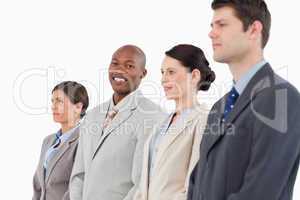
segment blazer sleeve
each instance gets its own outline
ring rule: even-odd
[[[135,194],[133,196],[133,200],[142,200],[141,191],[140,187],[137,187]]]
[[[134,195],[140,195],[135,192],[139,192],[140,180],[142,172],[143,162],[144,146],[153,129],[155,125],[163,120],[165,115],[159,110],[157,111],[158,113],[154,115],[153,115],[147,119],[145,118],[143,123],[142,129],[139,129],[136,134],[136,138],[137,138],[133,161],[132,178],[133,186],[129,192],[127,194],[124,199],[125,200],[132,200],[135,196],[136,198],[140,197]]]
[[[147,133],[139,132],[141,133],[137,133],[137,138],[135,150],[133,160],[133,164],[131,177],[133,185],[133,186],[127,194],[124,199],[125,200],[132,200],[135,194],[138,189],[140,181],[141,173],[142,169],[143,153],[144,145],[148,135]]]
[[[66,191],[62,199],[63,200],[70,200],[69,190],[67,191]]]
[[[32,200],[40,200],[41,194],[41,187],[39,181],[38,182],[37,172],[35,172],[33,180],[33,195]]]
[[[70,180],[69,185],[69,198],[73,200],[82,200],[83,188],[85,172],[84,160],[83,149],[84,148],[83,146],[84,128],[84,124],[83,123],[80,127],[80,135],[78,140],[78,144],[75,158],[72,171]]]
[[[39,165],[40,164],[38,164],[37,168],[34,174],[33,181],[33,195],[32,200],[40,200],[42,187],[40,182],[39,179],[38,175]],[[44,155],[42,155],[45,148],[46,148],[46,144],[48,143],[49,136],[48,136],[43,140],[41,149],[40,154],[39,163],[41,162],[42,162],[43,156]]]
[[[200,158],[200,153],[199,148],[200,150],[200,145],[202,138],[206,122],[207,116],[203,114],[196,124],[196,128],[194,129],[193,140],[192,152],[187,175],[185,184],[186,186],[186,188],[188,188],[190,176],[191,176],[193,170]]]
[[[188,190],[187,197],[188,200],[192,199],[194,194],[193,195],[194,191],[196,176],[198,171],[196,170],[198,170],[199,160],[196,164],[196,165],[192,171],[192,172],[189,178]]]
[[[271,91],[267,91],[262,95],[260,95],[252,102],[254,110],[267,117],[269,113],[273,113],[275,117],[273,121],[277,125],[271,127],[256,116],[253,128],[253,145],[249,164],[246,173],[245,173],[243,185],[239,191],[228,196],[226,200],[254,200],[269,199],[275,200],[280,199],[280,195],[287,185],[293,170],[297,169],[299,164],[300,138],[300,126],[298,122],[300,121],[300,100],[299,95],[288,93],[286,105],[282,104],[282,99],[274,103],[274,104],[270,103],[270,99],[274,98],[274,90],[272,95]],[[276,104],[280,106],[286,106],[287,115],[286,116],[282,113],[277,113]],[[283,132],[279,130],[283,130],[286,125],[287,130]],[[278,125],[282,127],[275,127]]]
[[[183,191],[176,196],[175,200],[186,200],[188,195],[189,183],[192,172],[196,165],[199,160],[200,154],[199,147],[200,149],[200,143],[202,138],[203,130],[203,126],[205,125],[206,121],[206,116],[203,115],[201,119],[198,120],[195,126],[194,132],[193,135],[193,144],[191,154],[188,171],[187,174],[185,182],[185,187]]]

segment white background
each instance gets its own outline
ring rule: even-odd
[[[166,0],[162,1],[155,0],[149,1],[142,0],[122,1],[110,0],[96,1],[30,0],[22,1],[11,0],[6,2],[0,1],[0,55],[1,77],[1,138],[0,153],[1,163],[0,167],[1,199],[9,199],[13,200],[30,199],[32,195],[32,178],[39,156],[42,139],[47,135],[56,131],[59,126],[52,121],[51,113],[49,108],[51,90],[56,83],[65,80],[75,80],[84,84],[88,89],[91,102],[91,108],[109,98],[112,93],[105,71],[110,61],[112,53],[120,46],[130,43],[140,46],[147,53],[147,63],[148,73],[147,78],[143,81],[142,90],[146,96],[168,109],[172,107],[166,105],[160,85],[160,64],[166,50],[178,43],[190,43],[201,47],[205,52],[217,76],[217,80],[209,92],[200,94],[200,100],[211,104],[225,93],[231,82],[231,76],[226,65],[217,64],[212,61],[212,51],[208,35],[212,12],[210,8],[210,1],[201,1],[197,0],[185,1]],[[290,0],[284,2],[267,0],[273,19],[270,40],[265,50],[265,57],[272,65],[275,70],[299,89],[300,85],[298,64],[299,28],[295,21],[300,18],[300,13],[297,6],[293,6]],[[300,199],[300,184],[299,179],[295,187],[294,199]]]

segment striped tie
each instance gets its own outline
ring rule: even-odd
[[[105,120],[104,119],[103,128],[104,130],[111,122],[118,112],[117,110],[113,109],[109,111]]]

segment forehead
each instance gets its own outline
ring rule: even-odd
[[[136,63],[140,61],[141,58],[139,56],[136,51],[132,50],[134,49],[124,48],[126,49],[121,49],[117,51],[113,54],[112,59],[115,60],[126,62],[132,62]]]
[[[178,60],[168,56],[164,56],[166,57],[163,59],[162,65],[162,69],[185,69],[185,68]]]
[[[66,98],[66,96],[62,90],[58,89],[54,91],[53,91],[52,95],[52,99],[61,98]]]
[[[225,7],[217,8],[215,11],[214,9],[212,23],[217,23],[221,21],[239,21],[239,20],[236,16],[235,11],[232,7],[226,6]]]

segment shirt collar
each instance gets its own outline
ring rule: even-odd
[[[242,93],[245,89],[250,80],[251,80],[256,73],[258,71],[268,62],[266,61],[263,58],[263,60],[252,66],[237,82],[233,81],[235,89],[236,89],[240,96]]]
[[[69,139],[72,134],[75,130],[76,129],[79,127],[80,123],[77,123],[77,125],[63,134],[62,135],[61,129],[56,133],[56,137],[59,138],[61,138],[59,139],[63,142]]]

